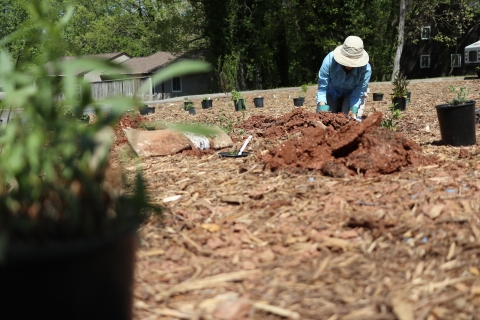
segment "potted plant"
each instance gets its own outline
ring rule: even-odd
[[[244,97],[241,93],[235,90],[234,89],[231,93],[232,100],[234,101],[235,106],[235,110],[238,111],[246,110],[245,98]]]
[[[394,108],[402,111],[405,110],[408,91],[407,87],[408,87],[409,82],[406,78],[401,72],[397,72],[394,77],[393,81],[392,82],[393,86],[392,101],[394,105]]]
[[[151,204],[140,171],[128,181],[123,181],[128,188],[116,189],[108,178],[110,150],[113,142],[112,128],[126,109],[141,106],[141,102],[135,98],[122,97],[99,101],[91,100],[91,85],[76,75],[81,68],[123,72],[123,68],[105,60],[82,57],[67,62],[57,57],[61,46],[62,27],[66,25],[73,12],[73,7],[62,12],[62,21],[57,24],[50,23],[51,12],[46,12],[46,6],[39,1],[26,2],[31,17],[28,24],[21,27],[5,39],[0,40],[0,81],[6,93],[0,104],[0,110],[5,106],[13,107],[21,116],[13,118],[0,129],[0,280],[2,293],[2,315],[16,319],[34,319],[40,317],[47,319],[132,319],[133,274],[135,262],[136,230],[142,219],[152,210],[160,213],[160,208]],[[182,76],[192,70],[207,72],[206,63],[183,61],[165,68],[151,78],[154,84],[163,82],[173,75]],[[16,39],[22,39],[29,53],[41,48],[39,59],[24,61],[9,54],[6,49]],[[88,106],[97,120],[86,126],[58,111],[55,101],[62,96],[66,106],[79,118]],[[102,111],[105,105],[114,106],[107,112]],[[53,77],[51,72],[63,76]],[[82,95],[76,94],[79,87]]]
[[[210,97],[204,97],[201,102],[202,106],[203,109],[207,109],[212,107],[212,99],[211,101]]]
[[[55,112],[62,113],[66,118],[71,119],[77,119],[79,122],[84,123],[89,123],[90,119],[89,115],[84,113],[79,116],[77,116],[75,112],[71,109],[66,107],[62,102],[55,102]]]
[[[184,110],[187,111],[188,111],[191,106],[193,106],[193,103],[189,97],[185,97],[184,100]]]
[[[260,96],[254,98],[254,104],[256,108],[263,108],[264,106],[264,98]]]
[[[185,107],[189,114],[194,115],[196,114],[196,110],[193,104],[194,103],[190,103],[185,106]]]
[[[467,99],[468,92],[463,85],[458,91],[453,86],[449,86],[450,91],[457,95],[452,100],[448,100],[446,104],[435,106],[440,127],[441,136],[443,143],[454,146],[472,145],[476,143],[476,130],[475,101]]]
[[[383,92],[375,92],[377,93],[373,93],[373,101],[382,101],[384,93],[383,95]]]
[[[308,90],[308,86],[305,84],[304,83],[301,87],[298,98],[293,98],[294,104],[294,105],[298,107],[303,106],[305,98],[306,93]]]
[[[144,104],[139,107],[139,111],[140,115],[147,115],[148,113],[148,105]]]

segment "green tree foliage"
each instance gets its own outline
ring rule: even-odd
[[[66,49],[58,54],[68,55],[125,52],[133,56],[144,56],[160,51],[184,52],[196,49],[205,49],[209,62],[216,67],[217,76],[226,72],[236,78],[230,79],[229,89],[233,84],[237,90],[298,86],[304,83],[315,83],[323,58],[349,35],[356,35],[362,38],[373,68],[372,80],[381,81],[389,80],[393,71],[398,34],[400,0],[179,0],[44,0],[51,8],[50,19],[55,20],[61,18],[67,3],[74,7],[74,14],[62,35]],[[443,44],[447,48],[456,48],[460,52],[465,43],[461,43],[458,38],[472,31],[479,23],[479,0],[433,0],[429,1],[406,1],[405,40],[411,42],[418,38],[420,28],[427,23],[436,29],[432,39]],[[29,0],[0,0],[3,7],[0,32],[4,36],[24,23],[28,23],[29,17],[20,4]],[[19,58],[41,54],[43,48],[34,46],[29,52],[23,52],[24,40],[17,39],[9,44],[9,49]],[[449,61],[449,55],[441,53],[444,60]]]

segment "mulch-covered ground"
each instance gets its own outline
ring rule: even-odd
[[[143,117],[131,114],[122,119],[124,127],[159,121],[182,121],[212,123],[231,131],[234,147],[225,151],[238,150],[249,134],[254,137],[247,148],[251,155],[241,158],[222,158],[215,152],[186,152],[170,156],[141,159],[152,200],[165,207],[163,217],[152,217],[141,226],[136,276],[134,319],[366,319],[479,319],[480,308],[480,150],[477,146],[453,147],[442,144],[435,106],[453,97],[448,88],[466,86],[470,98],[480,101],[480,80],[452,80],[440,82],[415,82],[410,84],[411,98],[396,131],[377,127],[382,118],[389,117],[391,84],[370,84],[371,92],[385,92],[384,101],[368,101],[366,112],[369,116],[361,123],[342,115],[315,114],[315,87],[309,88],[304,108],[295,108],[292,99],[299,91],[264,91],[265,108],[254,108],[251,95],[247,95],[247,112],[236,112],[228,96],[214,99],[212,109],[201,109],[199,101],[194,101],[197,113],[193,116],[182,110],[183,102],[158,104],[154,114]],[[136,162],[118,127],[115,160],[126,159],[126,172],[134,172]]]

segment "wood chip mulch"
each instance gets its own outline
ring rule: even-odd
[[[370,174],[365,170],[353,170],[344,162],[349,171],[339,177],[326,175],[324,171],[306,166],[277,167],[274,171],[266,165],[265,154],[276,155],[276,148],[283,144],[298,146],[306,132],[297,129],[316,125],[301,122],[283,132],[270,135],[273,122],[298,111],[291,100],[299,91],[264,91],[265,108],[253,108],[253,94],[247,95],[246,113],[235,112],[229,97],[215,98],[212,109],[201,109],[199,101],[194,101],[198,115],[192,116],[182,109],[183,102],[158,104],[154,114],[144,117],[149,121],[182,121],[211,123],[230,129],[237,151],[249,134],[255,135],[247,149],[252,154],[243,158],[221,158],[217,151],[204,154],[195,152],[162,157],[142,159],[142,165],[152,200],[165,207],[163,217],[151,217],[140,227],[134,293],[134,319],[327,319],[331,320],[416,319],[478,319],[480,312],[480,162],[478,145],[455,147],[442,145],[435,106],[453,98],[447,87],[466,86],[472,99],[480,101],[480,80],[456,80],[437,82],[417,81],[410,83],[411,99],[395,132],[418,146],[418,157],[429,161],[406,162],[395,170]],[[371,83],[371,92],[385,92],[383,101],[368,101],[366,113],[389,115],[391,83]],[[134,173],[138,159],[125,159],[127,144],[117,144],[112,162],[126,161],[126,171]],[[316,89],[310,86],[303,112],[314,114]],[[338,137],[328,143],[330,147],[342,139]],[[337,131],[349,124],[348,118]]]

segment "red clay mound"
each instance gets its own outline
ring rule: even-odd
[[[335,177],[345,177],[359,173],[369,176],[392,173],[400,170],[404,167],[417,166],[424,162],[421,152],[421,147],[413,141],[407,139],[400,133],[384,128],[379,127],[383,115],[379,112],[370,116],[361,123],[347,118],[342,114],[334,114],[328,113],[305,115],[303,111],[298,110],[282,117],[280,129],[289,132],[301,132],[301,137],[296,140],[290,140],[282,143],[261,157],[268,169],[275,170],[285,168],[304,168],[321,170],[323,174]],[[275,128],[271,127],[264,131],[274,132]],[[301,119],[306,119],[302,125]]]
[[[315,128],[327,126],[331,126],[336,129],[338,129],[348,123],[354,121],[342,114],[322,113],[314,113],[306,111],[302,107],[276,119],[271,117],[263,116],[253,116],[247,119],[240,127],[246,131],[253,130],[258,130],[254,133],[259,137],[272,138],[284,136],[286,133],[291,134],[305,130],[305,128],[310,127]]]

